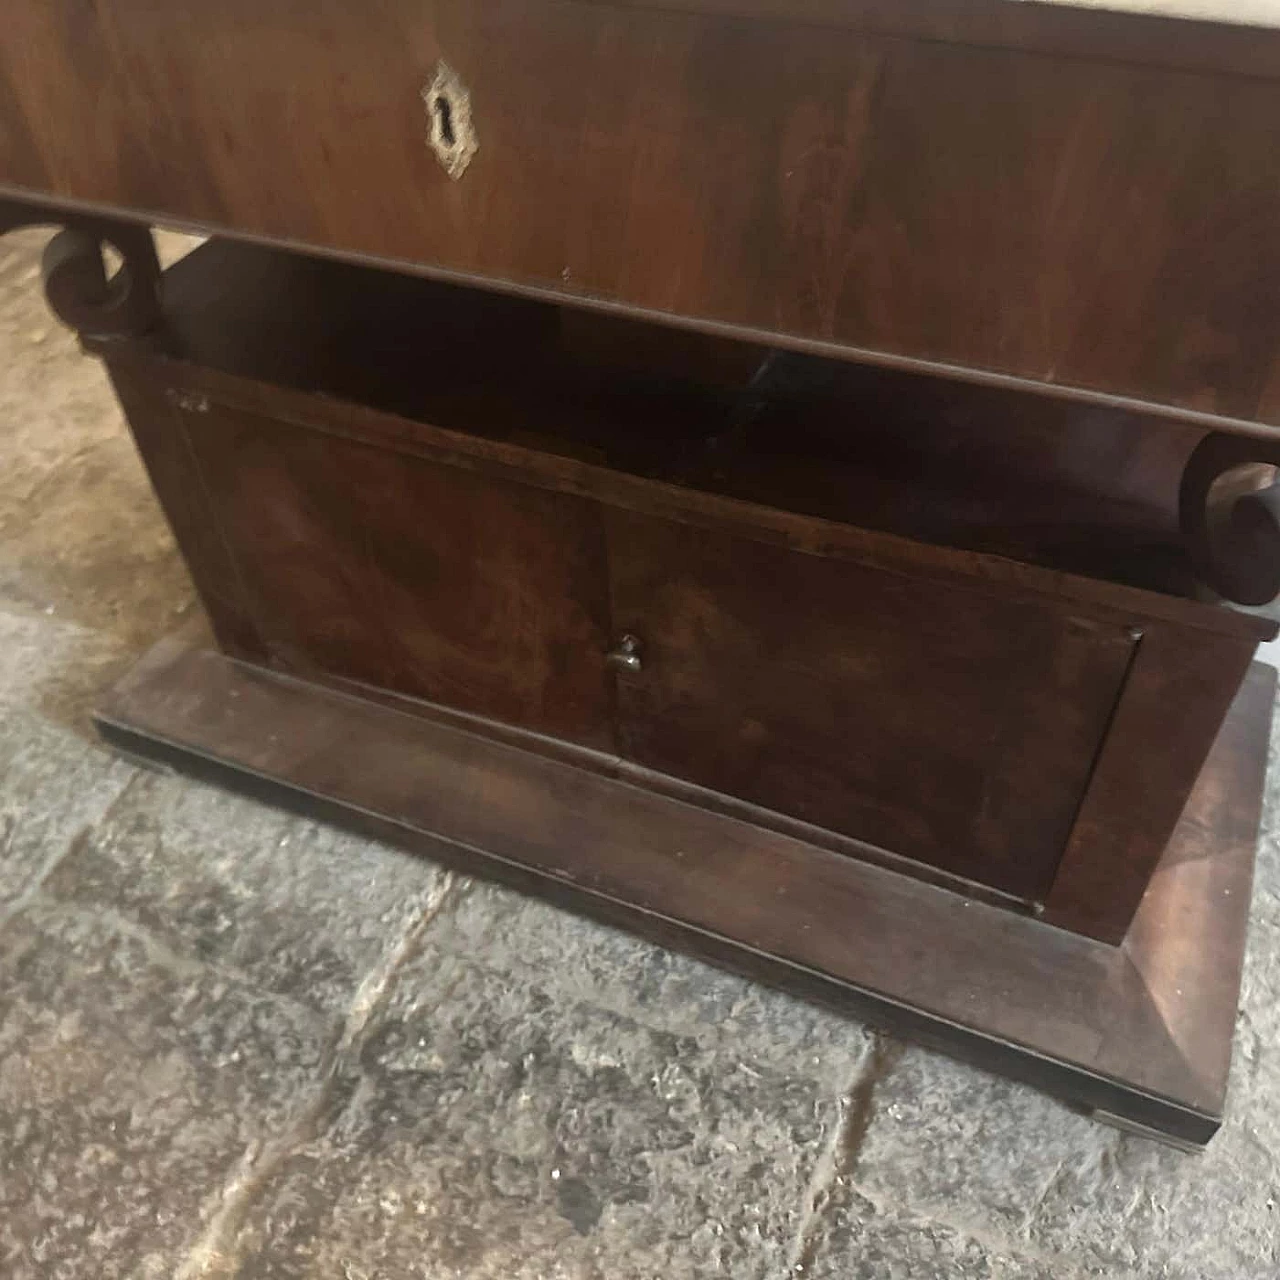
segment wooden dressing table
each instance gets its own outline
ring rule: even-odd
[[[209,617],[213,638],[166,640],[110,695],[98,718],[108,741],[539,892],[1048,1088],[1104,1118],[1190,1146],[1210,1139],[1224,1109],[1274,682],[1253,652],[1277,627],[1256,612],[1280,585],[1280,4],[1178,0],[1101,6],[1009,0],[271,0],[9,0],[0,59],[0,226],[58,224],[44,263],[49,303],[106,365]],[[201,229],[213,238],[162,275],[147,230],[155,222]]]

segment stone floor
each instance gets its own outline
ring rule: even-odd
[[[0,240],[0,1270],[5,1280],[109,1278],[640,1280],[702,1276],[1024,1280],[1091,1276],[1250,1279],[1277,1275],[1280,1139],[1280,813],[1273,797],[1262,856],[1229,1122],[1206,1154],[1191,1157],[1103,1128],[1032,1091],[871,1034],[861,1026],[413,858],[115,758],[95,742],[86,715],[98,691],[192,607],[191,591],[99,370],[45,313],[37,279],[39,232]]]

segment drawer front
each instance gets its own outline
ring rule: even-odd
[[[0,56],[0,184],[494,280],[871,351],[968,366],[1280,423],[1280,146],[1280,82],[868,34],[842,28],[557,0],[271,0],[6,0]],[[423,95],[443,61],[458,75],[457,127],[469,112],[478,148],[455,177],[432,151]]]
[[[612,689],[603,661],[608,632],[603,542],[597,509],[585,500],[515,484],[195,399],[180,413],[261,650],[272,663],[299,674],[338,676],[595,747],[612,748]],[[199,585],[207,558],[187,556]]]
[[[635,514],[613,510],[608,517],[614,626],[639,640],[640,670],[618,673],[619,739],[622,753],[642,764],[1031,900],[1041,900],[1053,877],[1131,660],[1135,642],[1124,628],[949,584],[935,583]]]

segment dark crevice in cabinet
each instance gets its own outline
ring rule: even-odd
[[[1198,593],[1178,529],[1177,484],[1203,429],[1133,413],[805,356],[358,267],[249,247],[212,244],[182,262],[166,276],[170,351],[201,366],[332,397],[490,440],[507,442],[654,480],[883,531],[935,545],[968,549],[1178,596]]]

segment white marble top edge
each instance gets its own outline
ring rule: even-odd
[[[1189,19],[1199,19],[1218,23],[1264,27],[1280,27],[1280,0],[1034,0],[1035,3]],[[1009,3],[1023,3],[1029,0],[1008,0]]]

